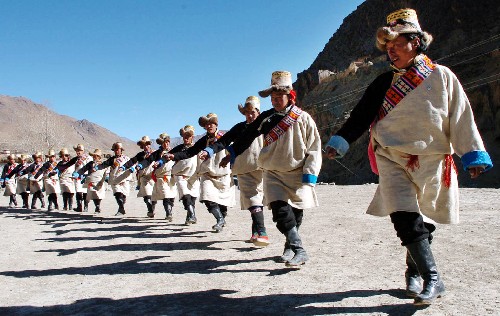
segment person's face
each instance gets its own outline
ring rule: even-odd
[[[12,164],[16,161],[15,160],[14,158],[9,158],[9,160],[8,160],[10,164]]]
[[[115,155],[117,156],[121,156],[122,154],[122,149],[120,148],[118,148],[114,150]]]
[[[146,144],[143,146],[143,150],[146,151],[150,151],[151,147],[151,144]]]
[[[395,39],[386,43],[386,47],[387,53],[392,63],[398,68],[406,68],[412,64],[413,60],[417,54],[417,49],[419,44],[419,40],[418,38],[408,41],[405,37],[400,35]]]
[[[215,134],[215,133],[217,130],[217,125],[213,123],[207,123],[205,127],[205,130],[206,128],[208,134]]]
[[[77,150],[75,151],[77,156],[80,157],[83,155],[83,150]]]
[[[42,160],[42,158],[40,157],[36,157],[35,160],[36,163],[40,163]]]
[[[60,156],[63,161],[65,162],[69,161],[69,157],[70,158],[69,154],[65,154]]]
[[[184,145],[188,145],[192,144],[192,143],[194,136],[195,135],[191,135],[186,133],[183,137],[183,141]]]
[[[164,149],[168,150],[170,147],[170,142],[171,141],[167,140],[163,142],[162,147]]]
[[[49,155],[49,160],[50,162],[54,162],[56,160],[56,156],[55,155],[51,155],[50,157]]]
[[[260,113],[257,109],[254,108],[250,110],[246,110],[245,113],[246,121],[247,123],[251,123],[257,118]]]
[[[271,101],[272,105],[276,111],[282,111],[287,107],[289,100],[288,95],[278,91],[273,91],[271,95]]]

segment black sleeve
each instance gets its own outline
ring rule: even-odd
[[[186,150],[174,153],[174,159],[172,160],[177,161],[187,159],[192,157],[196,155],[200,152],[206,147],[207,141],[207,136],[205,135],[196,142],[193,146]]]
[[[131,167],[138,162],[144,160],[145,154],[145,153],[146,152],[142,151],[138,153],[123,165],[123,166],[127,169]]]
[[[45,162],[42,166],[34,176],[36,178],[38,178],[44,171],[48,170],[48,169],[50,166],[50,162]]]
[[[184,147],[184,144],[180,144],[176,146],[169,151],[169,153],[174,154],[174,153],[182,151]]]
[[[91,161],[87,163],[87,164],[77,171],[77,172],[80,176],[93,169],[94,165],[94,161]]]
[[[268,110],[263,112],[250,124],[246,128],[242,133],[240,133],[231,146],[233,149],[236,156],[237,156],[244,152],[251,145],[255,138],[262,134],[260,127],[261,127],[265,120],[273,114],[275,110]]]
[[[4,165],[2,172],[2,174],[0,178],[3,179],[5,179],[8,167],[7,163],[6,165]]]
[[[161,158],[161,153],[162,155],[163,149],[161,148],[155,151],[150,155],[146,158],[142,159],[139,163],[142,165],[142,169],[143,169],[147,168],[150,164]]]
[[[214,150],[214,153],[217,153],[224,149],[232,143],[246,128],[246,122],[240,122],[234,126],[227,132],[218,140],[214,143],[208,147]]]
[[[357,140],[367,130],[375,119],[384,99],[385,95],[391,84],[393,76],[393,72],[386,72],[378,77],[371,83],[358,103],[351,112],[350,116],[340,129],[334,134],[341,136],[350,144]]]
[[[17,175],[17,173],[21,170],[23,166],[22,164],[18,164],[11,172],[11,173],[7,175],[10,179],[11,178]]]
[[[98,170],[101,170],[111,166],[113,166],[115,158],[115,156],[112,156],[102,163],[103,164],[98,165]]]

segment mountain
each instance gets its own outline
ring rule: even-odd
[[[346,18],[308,69],[298,75],[294,87],[298,93],[298,104],[312,115],[316,121],[324,143],[341,127],[369,84],[380,74],[390,69],[385,54],[375,48],[375,33],[378,27],[383,26],[387,15],[400,8],[412,8],[416,10],[422,29],[433,35],[434,41],[430,46],[427,55],[436,62],[450,68],[459,78],[470,100],[478,127],[488,150],[496,167],[478,179],[472,181],[462,169],[459,159],[455,159],[460,170],[459,179],[460,186],[500,187],[500,55],[499,51],[500,37],[500,26],[498,19],[500,8],[497,1],[489,0],[478,1],[464,0],[460,1],[448,0],[433,1],[429,0],[367,0]],[[341,184],[358,184],[378,181],[377,177],[371,172],[366,155],[368,138],[366,134],[352,145],[349,152],[343,159],[336,161],[324,160],[319,180]]]
[[[42,104],[38,104],[26,98],[0,95],[0,150],[15,153],[23,153],[32,154],[38,150],[46,154],[51,147],[57,152],[65,146],[73,154],[73,146],[80,143],[84,145],[87,151],[92,151],[98,147],[105,153],[112,154],[111,147],[114,142],[122,142],[126,151],[134,154],[139,150],[135,142],[119,136],[112,132],[98,125],[87,120],[77,120],[68,116],[58,114]]]

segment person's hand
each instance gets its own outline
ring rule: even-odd
[[[123,165],[119,167],[119,170],[123,172],[126,170],[126,167]]]
[[[201,151],[198,157],[199,157],[199,159],[204,161],[205,160],[209,157],[208,152],[204,150],[202,151]]]
[[[167,153],[162,156],[166,161],[170,161],[173,160],[174,156],[173,154]]]
[[[80,176],[78,172],[73,172],[72,174],[72,178],[78,179]]]
[[[327,146],[326,149],[326,155],[328,159],[332,160],[336,158],[337,154],[337,152],[333,147]]]
[[[229,154],[225,156],[220,162],[219,167],[224,168],[228,165],[227,164],[231,161],[231,155]]]
[[[484,173],[484,167],[482,166],[476,166],[468,168],[469,173],[471,177],[471,179],[474,179],[478,177],[483,173]]]
[[[141,165],[140,163],[136,165],[137,172],[138,171],[143,169],[142,163]]]
[[[97,165],[93,167],[94,172],[95,171],[98,171],[99,169],[99,167]]]

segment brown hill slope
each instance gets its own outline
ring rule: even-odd
[[[478,127],[496,167],[479,179],[472,182],[463,170],[460,175],[461,186],[500,187],[500,56],[499,52],[500,38],[500,25],[497,19],[500,9],[496,0],[485,0],[480,2],[468,0],[459,1],[447,0],[438,1],[422,0],[367,0],[346,18],[309,68],[298,75],[298,79],[294,85],[298,92],[299,104],[313,115],[317,123],[324,142],[342,125],[370,82],[379,74],[389,70],[385,55],[377,50],[374,45],[374,36],[376,29],[384,23],[387,14],[399,8],[408,7],[416,9],[422,28],[434,36],[434,42],[430,47],[428,54],[435,61],[451,68],[460,79],[471,102]],[[320,176],[321,181],[334,181],[340,184],[356,184],[377,181],[377,177],[371,173],[366,156],[368,138],[366,134],[353,144],[346,158],[336,162],[325,161]],[[461,165],[457,159],[457,167]]]
[[[81,120],[58,114],[43,105],[22,97],[15,97],[0,95],[0,150],[8,150],[12,152],[33,154],[36,150],[45,153],[51,148],[59,151],[62,147],[66,147],[72,152],[72,147],[79,143],[84,144],[87,151],[99,148],[105,153],[111,153],[110,147],[114,142],[121,141],[128,153],[134,154],[139,150],[134,141],[119,136],[100,126],[85,119]]]

